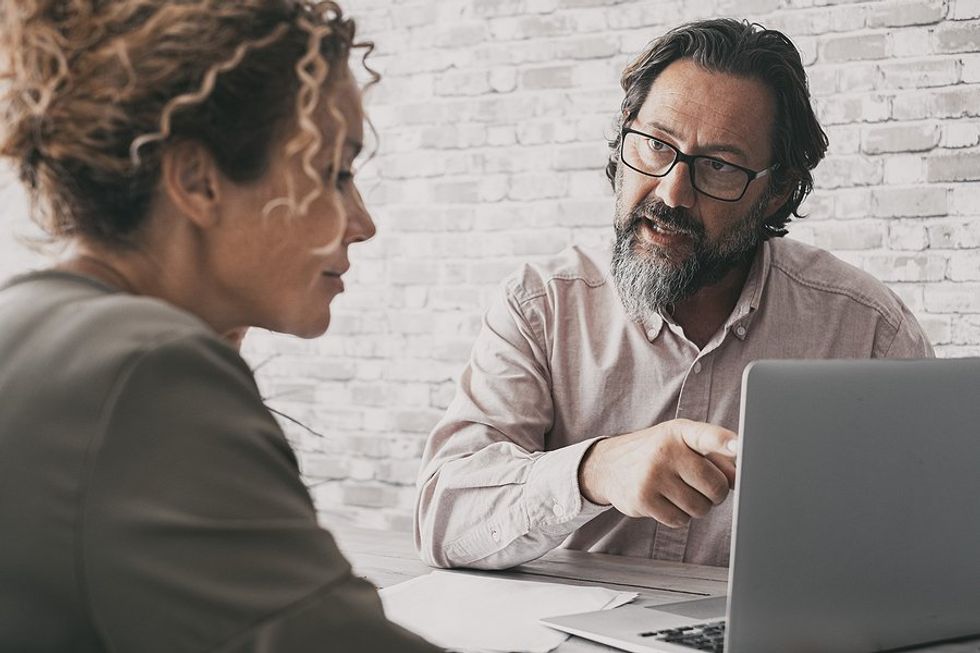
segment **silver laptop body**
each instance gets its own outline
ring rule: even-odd
[[[900,361],[766,361],[750,364],[743,373],[740,440],[724,653],[865,653],[980,634],[980,359]],[[638,603],[613,610],[543,620],[548,626],[631,651],[689,652],[696,649],[659,640],[649,633],[712,621],[725,616],[724,598],[653,606]]]

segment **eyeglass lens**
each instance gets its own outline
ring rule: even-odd
[[[721,199],[735,200],[741,197],[750,181],[748,173],[741,169],[718,160],[706,157],[694,157],[692,170],[693,184],[696,189],[708,195]],[[632,132],[626,132],[623,143],[623,154],[625,163],[631,167],[653,176],[664,176],[671,168],[677,156],[677,151],[667,143]]]

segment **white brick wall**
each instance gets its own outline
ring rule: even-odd
[[[346,4],[378,47],[371,64],[384,74],[384,82],[368,94],[369,112],[381,136],[377,156],[363,169],[361,183],[380,229],[375,241],[354,248],[348,292],[337,300],[334,323],[328,336],[311,342],[260,333],[249,335],[245,349],[273,406],[322,434],[317,436],[284,419],[285,428],[301,453],[302,467],[325,518],[393,529],[409,529],[415,469],[426,435],[452,396],[453,384],[479,326],[481,311],[500,279],[523,261],[543,258],[573,243],[599,247],[611,238],[612,196],[603,174],[606,138],[620,101],[618,72],[645,43],[682,20],[738,14],[786,31],[803,51],[819,115],[832,140],[830,154],[815,173],[817,190],[805,205],[810,217],[791,224],[791,236],[830,249],[886,281],[916,312],[942,356],[980,355],[980,41],[980,3],[975,0],[643,0],[350,0]],[[0,242],[0,275],[22,268],[32,262],[8,238]],[[5,224],[24,213],[16,202],[3,201]]]

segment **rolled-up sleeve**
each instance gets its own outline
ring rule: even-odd
[[[488,310],[470,360],[462,374],[454,401],[429,437],[420,473],[415,528],[416,543],[425,562],[441,567],[506,568],[540,557],[563,541],[570,534],[605,509],[582,498],[578,483],[578,469],[581,459],[597,437],[549,451],[547,435],[552,427],[554,411],[546,342],[542,318],[527,306],[541,298],[541,294],[527,293],[512,280]]]

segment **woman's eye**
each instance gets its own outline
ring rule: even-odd
[[[336,180],[336,186],[341,189],[351,182],[355,176],[351,170],[341,170],[337,173]]]

